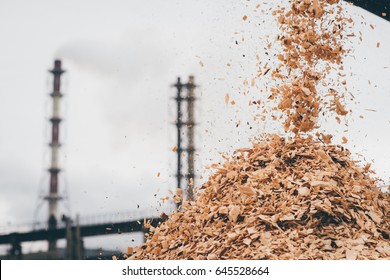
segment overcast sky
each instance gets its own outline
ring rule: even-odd
[[[142,210],[155,210],[158,199],[167,195],[175,186],[175,155],[171,150],[175,143],[175,130],[172,124],[175,118],[174,91],[170,86],[179,74],[185,81],[191,73],[199,86],[197,93],[197,122],[198,174],[203,175],[205,165],[219,161],[219,152],[228,152],[240,147],[249,145],[251,138],[264,131],[273,132],[276,127],[268,123],[253,122],[252,118],[256,111],[246,105],[251,98],[263,98],[254,87],[248,96],[243,96],[243,80],[256,74],[255,53],[264,54],[265,35],[274,36],[276,31],[270,17],[253,9],[259,2],[265,10],[271,7],[263,1],[205,0],[191,1],[168,0],[157,1],[38,0],[34,1],[0,0],[0,32],[2,39],[0,47],[0,225],[31,223],[39,202],[38,195],[47,193],[49,177],[46,170],[49,165],[50,154],[47,144],[50,140],[50,104],[51,77],[48,71],[56,58],[62,59],[67,72],[64,77],[62,114],[65,120],[61,126],[61,161],[64,171],[61,175],[60,192],[67,190],[69,197],[61,212],[69,208],[73,216],[78,212],[81,216],[137,210],[137,203]],[[354,42],[354,56],[346,59],[346,69],[352,69],[348,81],[356,100],[348,106],[353,110],[348,127],[335,126],[333,121],[323,121],[325,130],[335,133],[336,143],[345,135],[349,140],[347,147],[371,162],[380,178],[388,181],[390,162],[390,148],[388,144],[390,123],[388,109],[390,102],[390,23],[355,7],[348,7],[355,21],[355,32],[363,32],[363,43]],[[87,247],[127,248],[134,236],[127,235],[120,237],[87,238]],[[47,220],[47,205],[43,204],[39,209],[39,220]],[[226,92],[237,102],[235,106],[226,106],[224,100]],[[37,249],[39,245],[31,245],[27,250]],[[248,21],[242,22],[243,15],[248,15]]]

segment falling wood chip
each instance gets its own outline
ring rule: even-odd
[[[229,94],[225,94],[225,104],[228,105],[230,97],[229,98]]]

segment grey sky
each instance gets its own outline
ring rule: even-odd
[[[54,57],[62,59],[66,73],[62,133],[62,162],[64,169],[60,186],[61,191],[68,187],[72,214],[89,215],[133,210],[139,205],[147,210],[156,207],[155,193],[162,198],[175,186],[173,177],[175,156],[170,150],[175,144],[175,131],[171,124],[175,117],[172,97],[175,91],[169,87],[180,74],[184,80],[192,73],[200,87],[197,93],[199,97],[197,139],[199,149],[198,166],[201,174],[205,165],[219,160],[218,152],[249,145],[250,138],[263,131],[274,131],[272,124],[251,122],[255,110],[247,106],[248,100],[258,94],[253,89],[249,97],[241,95],[243,78],[253,77],[255,70],[254,54],[263,49],[265,42],[257,37],[276,33],[270,18],[252,10],[258,2],[267,8],[266,1],[223,0],[205,1],[152,1],[40,0],[34,1],[2,0],[0,4],[0,32],[2,39],[0,52],[0,225],[31,222],[39,193],[48,191],[48,177],[49,151],[46,145],[49,141],[50,127],[47,120],[50,115],[50,75],[46,72],[52,65]],[[347,131],[330,121],[325,127],[337,133],[337,142],[344,135],[350,140],[347,145],[353,152],[363,154],[368,161],[375,160],[374,166],[381,178],[387,180],[390,163],[390,148],[387,144],[389,138],[390,116],[387,110],[390,100],[390,44],[389,23],[352,6],[350,10],[356,20],[356,31],[362,30],[364,42],[355,46],[355,58],[348,58],[345,64],[353,68],[353,75],[348,80],[359,104],[349,104],[354,111]],[[127,248],[131,236],[120,237],[87,239],[87,246]],[[225,106],[224,99],[226,92],[238,103],[234,106]],[[46,219],[47,206],[43,205],[40,211],[40,220]],[[242,22],[242,15],[248,15],[248,22]],[[249,129],[247,120],[255,129]],[[374,30],[369,27],[371,23],[376,26]],[[236,129],[238,119],[242,124]],[[364,109],[378,110],[373,112]]]

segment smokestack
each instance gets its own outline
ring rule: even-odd
[[[187,122],[188,145],[187,149],[188,157],[188,174],[187,176],[188,180],[187,195],[189,200],[194,200],[195,173],[195,166],[194,155],[195,151],[194,134],[195,119],[194,114],[195,92],[196,86],[194,82],[194,76],[189,76],[189,80],[187,84],[187,89],[188,93],[187,100],[187,115],[188,113]]]
[[[180,76],[177,80],[177,83],[173,85],[177,90],[177,96],[174,98],[177,103],[177,118],[176,122],[177,132],[177,175],[176,173],[177,181],[177,189],[183,191],[182,178],[185,177],[188,181],[185,191],[186,198],[193,201],[194,197],[195,164],[194,160],[195,150],[194,136],[195,128],[194,130],[195,124],[194,107],[196,98],[195,95],[195,90],[196,86],[194,82],[194,76],[189,76],[189,81],[185,84],[181,83]],[[183,153],[187,153],[187,172],[183,175],[182,157]],[[183,121],[183,112],[182,103],[187,101],[187,117],[185,121]],[[186,137],[187,143],[187,147],[183,147],[183,143]],[[183,97],[183,89],[187,91],[187,95]],[[180,207],[181,202],[177,203],[177,207]],[[183,130],[183,125],[185,125],[187,129]]]
[[[182,117],[182,110],[181,105],[183,100],[184,100],[182,96],[182,90],[184,85],[181,82],[180,76],[179,78],[178,76],[177,82],[174,86],[177,90],[177,95],[175,99],[177,103],[177,118],[176,122],[177,134],[177,171],[176,178],[177,176],[177,189],[179,190],[183,189],[181,184],[182,180],[182,165],[181,161],[182,151],[182,124],[183,126]],[[180,201],[178,204],[177,202],[177,207],[180,207],[181,203]]]
[[[51,151],[51,164],[49,170],[48,169],[50,175],[49,192],[48,196],[45,198],[48,200],[49,206],[48,229],[53,230],[57,228],[58,214],[58,202],[61,198],[58,193],[58,176],[61,170],[59,166],[59,152],[60,144],[59,142],[60,124],[62,120],[60,116],[60,102],[62,95],[60,90],[61,84],[61,76],[65,71],[61,67],[61,60],[55,60],[53,69],[48,71],[53,74],[53,91],[50,95],[52,98],[52,116],[50,120],[52,126],[51,137],[51,143],[49,144]],[[54,252],[56,251],[56,239],[49,239],[49,251]]]

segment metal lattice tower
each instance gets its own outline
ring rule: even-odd
[[[187,138],[188,144],[187,148],[188,162],[188,175],[187,173],[188,184],[187,191],[188,199],[193,200],[194,198],[195,171],[195,145],[194,141],[195,131],[195,119],[194,112],[195,106],[194,108],[196,98],[195,97],[195,89],[196,87],[194,83],[194,77],[190,76],[188,82],[186,86],[188,95],[187,96],[187,120],[186,124],[187,128]]]
[[[195,143],[194,139],[195,133],[195,99],[196,101],[195,92],[196,86],[194,82],[194,77],[190,75],[188,83],[182,84],[180,77],[177,79],[177,83],[173,86],[177,89],[177,95],[175,98],[177,105],[177,118],[175,123],[177,130],[177,146],[176,150],[177,156],[177,171],[176,175],[177,179],[177,189],[182,190],[188,200],[193,200],[194,196],[193,185],[194,187],[196,177],[195,172]],[[186,172],[183,172],[183,162],[182,157],[184,153],[187,153],[187,168]],[[184,122],[183,119],[183,112],[182,103],[186,102],[187,106],[186,110],[187,116]],[[183,189],[183,178],[187,179],[187,186]],[[187,147],[183,147],[184,140],[186,140]],[[183,96],[184,90],[188,95]],[[184,125],[187,129],[183,129]],[[179,202],[177,206],[181,206]]]

